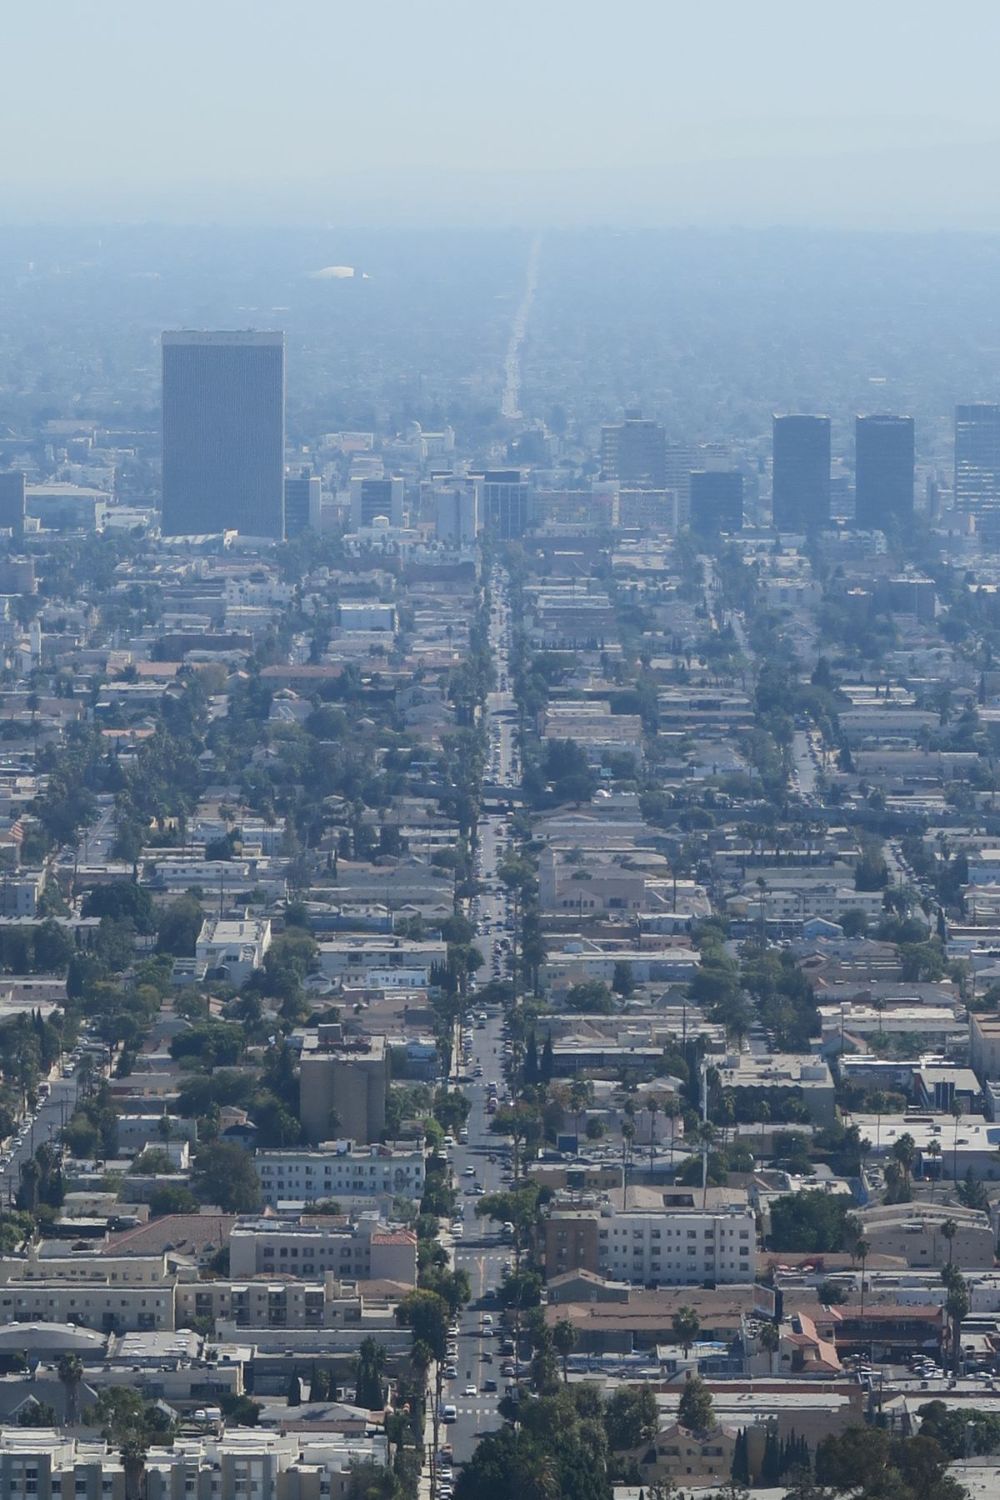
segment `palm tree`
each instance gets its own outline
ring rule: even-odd
[[[887,1094],[882,1091],[877,1091],[871,1095],[870,1106],[876,1114],[877,1125],[875,1150],[877,1155],[880,1149],[880,1139],[881,1117],[888,1107],[889,1101]]]
[[[901,1168],[906,1185],[909,1186],[911,1173],[916,1154],[916,1148],[913,1136],[906,1132],[894,1142],[892,1149],[892,1155]]]
[[[76,1354],[68,1353],[59,1358],[57,1369],[59,1379],[65,1389],[66,1403],[66,1426],[76,1425],[80,1421],[79,1406],[79,1391],[84,1372],[82,1361]]]
[[[770,1375],[774,1375],[774,1356],[780,1345],[780,1330],[774,1322],[764,1322],[761,1327],[758,1334],[758,1342],[761,1348],[768,1352],[770,1357]]]
[[[124,1439],[120,1452],[124,1471],[126,1500],[143,1500],[145,1464],[147,1445],[145,1439],[137,1434]]]
[[[628,1172],[632,1159],[632,1151],[635,1134],[635,1125],[631,1119],[626,1119],[622,1126],[622,1171],[623,1193],[623,1210],[627,1209]]]
[[[951,1350],[953,1375],[957,1378],[960,1372],[961,1358],[961,1329],[964,1318],[970,1312],[970,1300],[966,1282],[960,1274],[953,1272],[949,1279],[945,1310],[951,1325]]]
[[[931,1179],[931,1199],[933,1200],[936,1188],[937,1182],[940,1176],[940,1159],[942,1152],[940,1142],[933,1138],[927,1146],[927,1155],[935,1162],[935,1171]]]
[[[672,1318],[672,1327],[674,1338],[682,1347],[686,1360],[693,1342],[697,1339],[700,1332],[700,1321],[696,1311],[687,1304],[679,1308]]]
[[[953,1256],[953,1242],[958,1230],[958,1223],[952,1218],[947,1218],[941,1226],[941,1233],[948,1244],[948,1258],[947,1267],[950,1272],[952,1266]]]
[[[568,1383],[568,1358],[575,1348],[578,1340],[575,1327],[568,1318],[559,1318],[553,1326],[552,1333],[553,1345],[562,1362],[564,1384]]]
[[[958,1180],[957,1163],[958,1129],[963,1112],[961,1101],[957,1097],[953,1100],[951,1111],[954,1121],[953,1154],[953,1179],[957,1185]]]

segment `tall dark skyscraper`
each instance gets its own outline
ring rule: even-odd
[[[165,535],[186,535],[236,529],[245,535],[280,538],[284,536],[284,336],[279,332],[184,332],[163,333],[163,479],[162,528]]]
[[[502,540],[514,539],[523,536],[529,523],[529,503],[530,487],[524,471],[514,469],[486,471],[477,484],[480,517],[486,530]]]
[[[978,403],[957,406],[955,420],[955,467],[954,500],[956,510],[975,516],[978,529],[995,535],[1000,525],[1000,405]]]
[[[11,531],[13,537],[19,541],[23,539],[25,526],[26,500],[26,485],[24,472],[11,470],[0,472],[0,528]]]
[[[773,519],[775,527],[782,531],[806,532],[818,529],[828,523],[830,512],[831,469],[830,419],[824,416],[808,415],[774,415],[773,420]]]
[[[659,489],[666,487],[666,446],[664,429],[658,422],[643,418],[637,413],[628,412],[623,423],[604,426],[602,430],[601,449],[601,469],[603,478],[618,481],[627,488],[644,487]]]
[[[287,475],[284,482],[285,535],[289,539],[301,534],[312,526],[318,527],[321,493],[321,480],[304,467],[298,476]]]
[[[914,422],[910,416],[878,415],[856,416],[855,522],[857,526],[868,529],[883,528],[890,522],[905,523],[912,520],[914,499]]]
[[[692,531],[703,536],[716,536],[722,532],[732,533],[741,530],[743,523],[743,496],[744,482],[742,473],[735,470],[695,470],[690,473],[690,523]]]

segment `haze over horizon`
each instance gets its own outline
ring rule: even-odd
[[[5,222],[143,221],[269,223],[668,225],[700,224],[993,230],[1000,226],[1000,192],[993,169],[999,135],[993,62],[1000,42],[1000,10],[975,0],[950,9],[888,0],[874,8],[847,0],[831,26],[815,11],[780,0],[752,8],[724,2],[698,10],[627,0],[613,14],[594,0],[536,6],[514,0],[495,11],[439,0],[417,8],[389,0],[362,8],[294,0],[280,8],[218,0],[206,9],[184,0],[157,14],[114,0],[66,5],[43,0],[6,16],[8,70],[0,111],[5,139],[31,148],[8,151],[0,177]]]

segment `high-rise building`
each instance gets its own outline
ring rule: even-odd
[[[690,473],[690,523],[692,531],[707,536],[738,532],[743,527],[744,481],[742,473],[736,470],[695,470]]]
[[[889,522],[904,523],[912,521],[914,498],[914,422],[912,417],[877,414],[856,417],[855,522],[859,528],[884,530]]]
[[[26,487],[25,476],[22,471],[0,471],[0,528],[10,531],[15,539],[21,540],[24,535],[26,504]]]
[[[977,529],[995,533],[1000,523],[1000,405],[977,403],[957,406],[955,418],[955,472],[954,501],[956,510],[972,515],[976,519]]]
[[[676,495],[677,511],[677,525],[686,525],[690,518],[690,472],[697,467],[704,467],[703,463],[696,461],[694,448],[688,444],[676,442],[668,442],[665,447],[664,487]]]
[[[479,519],[485,530],[501,540],[509,540],[523,536],[528,527],[530,486],[523,470],[506,470],[486,471],[477,481]]]
[[[284,335],[279,332],[182,332],[163,333],[163,473],[162,528],[165,535],[189,535],[235,529],[246,535],[281,539],[284,535]]]
[[[458,548],[474,545],[478,527],[477,493],[475,485],[458,480],[437,486],[434,494],[435,514],[435,534],[438,541],[445,545]]]
[[[772,504],[773,524],[780,531],[807,532],[826,526],[830,516],[831,465],[831,441],[830,418],[817,415],[777,415],[773,416],[773,447]]]
[[[284,483],[285,535],[289,539],[299,535],[308,529],[319,530],[321,499],[321,480],[306,468],[297,476],[286,476]]]
[[[646,487],[660,489],[667,488],[667,466],[665,432],[660,424],[650,419],[645,419],[637,412],[627,412],[623,423],[606,425],[602,428],[601,443],[601,475],[603,479],[617,480],[627,488]]]
[[[350,483],[351,501],[351,527],[353,531],[372,526],[377,517],[383,517],[393,528],[402,528],[404,520],[405,480],[400,477],[387,478],[353,476]]]
[[[343,1039],[339,1023],[321,1023],[317,1031],[306,1033],[302,1048],[300,1066],[300,1116],[304,1137],[311,1142],[324,1141],[337,1132],[361,1145],[379,1139],[384,1130],[388,1083],[388,1058],[385,1037]]]

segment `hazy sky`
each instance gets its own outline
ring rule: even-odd
[[[0,98],[0,214],[17,219],[184,218],[409,221],[420,216],[480,222],[485,216],[602,222],[793,222],[1000,226],[1000,181],[995,166],[1000,119],[996,79],[1000,15],[997,0],[842,0],[834,6],[807,0],[371,0],[11,0],[4,8],[4,75]]]

